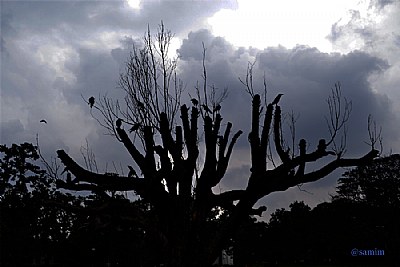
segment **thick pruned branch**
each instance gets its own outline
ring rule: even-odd
[[[258,196],[258,199],[276,191],[284,191],[291,187],[297,186],[297,185],[316,181],[325,177],[337,169],[342,167],[359,166],[370,162],[379,155],[379,151],[375,150],[372,150],[362,157],[350,159],[337,158],[319,169],[308,173],[301,174],[301,170],[298,175],[293,175],[290,167],[296,164],[294,163],[291,164],[287,163],[282,165],[272,170],[269,170],[260,176],[250,178],[252,187],[248,186],[249,194]],[[297,160],[297,164],[301,166],[305,164],[306,160]]]
[[[251,153],[252,171],[255,172],[259,171],[261,167],[260,158],[260,147],[259,126],[259,117],[260,119],[259,113],[261,101],[260,102],[260,97],[257,93],[253,98],[252,105],[252,116],[251,131],[249,134],[248,140],[249,140],[251,148]]]
[[[283,149],[282,130],[281,124],[282,124],[281,112],[281,108],[277,105],[275,109],[274,120],[274,140],[276,152],[277,152],[282,162],[285,163],[289,161],[290,159],[289,153]]]
[[[131,140],[128,136],[126,132],[123,128],[117,128],[116,130],[118,134],[119,137],[127,150],[141,170],[144,174],[145,166],[145,158],[139,151]]]
[[[263,128],[261,137],[260,150],[261,157],[260,161],[262,165],[262,169],[266,169],[267,155],[267,151],[269,144],[270,132],[273,114],[273,106],[272,104],[268,104],[264,119]]]
[[[350,159],[338,158],[334,160],[318,170],[302,175],[296,185],[298,184],[311,182],[316,181],[326,176],[331,173],[338,168],[343,167],[359,166],[367,164],[370,162],[379,155],[379,151],[374,149],[362,157],[353,159]]]
[[[140,178],[119,176],[118,175],[102,174],[94,173],[87,170],[82,167],[77,163],[63,150],[58,150],[57,155],[68,171],[72,173],[76,178],[72,184],[68,183],[59,183],[60,186],[69,187],[74,190],[91,190],[91,191],[99,189],[103,190],[120,191],[126,191],[133,190],[140,194],[143,192],[144,186],[144,180]],[[83,184],[91,184],[89,185],[85,185]]]
[[[223,140],[224,145],[220,147],[219,156],[217,164],[216,181],[215,181],[213,186],[217,185],[225,175],[228,165],[233,149],[234,146],[237,141],[237,140],[243,132],[240,130],[236,132],[231,141],[227,150],[226,154],[224,155],[225,152],[227,139],[229,138],[230,130],[232,124],[228,123]]]

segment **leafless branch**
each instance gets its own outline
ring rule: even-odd
[[[59,175],[59,172],[61,167],[60,163],[58,163],[56,158],[52,158],[51,157],[50,162],[44,157],[41,151],[39,143],[39,136],[40,135],[36,134],[36,145],[38,154],[42,162],[45,166],[46,170],[50,177],[54,179],[58,179]]]
[[[86,143],[85,142],[85,147],[81,146],[80,151],[82,156],[85,163],[85,167],[92,172],[94,172],[99,173],[96,159],[95,154],[91,148],[90,147],[87,139],[85,139]]]
[[[328,105],[329,113],[329,117],[325,117],[325,118],[330,135],[330,140],[326,143],[326,147],[333,143],[333,149],[336,155],[341,155],[345,152],[346,138],[347,131],[346,124],[349,119],[352,109],[352,102],[347,100],[346,98],[342,96],[341,83],[336,83],[334,88],[331,89],[331,94],[326,101]],[[342,137],[339,145],[337,142],[336,138],[342,130]]]
[[[371,149],[375,149],[377,144],[379,144],[380,148],[380,153],[382,153],[383,149],[383,145],[382,140],[383,142],[382,133],[382,127],[378,127],[375,120],[373,120],[373,118],[371,114],[368,117],[368,128],[369,142],[364,142],[367,144],[372,147],[371,148]]]
[[[170,131],[174,128],[176,116],[179,111],[180,105],[181,94],[184,88],[182,81],[178,78],[176,72],[177,62],[176,58],[169,58],[170,43],[174,36],[170,31],[165,29],[162,21],[156,34],[152,35],[149,27],[143,39],[143,47],[139,48],[134,45],[126,63],[124,72],[120,74],[118,86],[125,93],[124,102],[121,103],[105,96],[100,97],[93,109],[99,111],[99,116],[93,116],[101,126],[105,128],[108,134],[116,137],[120,141],[119,137],[116,131],[115,121],[119,118],[133,130],[129,131],[140,138],[143,144],[144,136],[143,130],[145,126],[149,126],[158,132],[161,112],[167,114]]]
[[[300,116],[299,114],[296,115],[292,109],[291,113],[287,114],[288,119],[288,123],[287,123],[289,128],[291,139],[291,147],[292,153],[291,157],[293,158],[296,154],[295,155],[296,148],[295,150],[296,144],[295,145],[296,139],[296,123]]]
[[[246,76],[244,80],[243,79],[239,77],[239,81],[245,86],[245,91],[252,97],[250,98],[254,98],[255,94],[253,84],[253,69],[256,63],[256,61],[252,62],[248,62],[247,71]],[[264,82],[264,89],[266,89],[265,83],[265,79]]]

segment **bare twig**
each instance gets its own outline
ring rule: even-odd
[[[253,84],[253,69],[256,63],[256,61],[252,61],[254,62],[248,62],[247,71],[246,76],[244,80],[239,77],[239,81],[245,86],[245,90],[251,97],[253,99],[255,95]],[[264,82],[264,89],[266,89],[265,83],[265,79]]]
[[[383,149],[383,145],[382,140],[383,142],[382,133],[382,127],[380,127],[378,128],[375,120],[373,120],[373,118],[371,114],[368,117],[368,128],[369,142],[364,142],[367,144],[372,147],[371,148],[371,149],[375,149],[377,144],[379,144],[380,148],[380,153],[382,153]]]
[[[342,96],[341,85],[340,83],[336,83],[334,88],[332,88],[331,92],[331,96],[328,97],[327,101],[329,112],[329,117],[325,117],[325,118],[330,136],[330,140],[326,143],[326,147],[333,143],[333,150],[337,156],[341,156],[345,152],[346,142],[346,136],[347,132],[346,123],[348,122],[352,109],[352,102],[347,100],[346,98]],[[342,135],[341,140],[339,145],[337,142],[336,137],[342,130]]]

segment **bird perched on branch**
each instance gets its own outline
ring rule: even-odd
[[[121,128],[122,124],[122,119],[118,118],[116,121],[116,126],[117,128]]]
[[[43,119],[39,121],[41,122],[39,123],[43,123],[47,124],[47,121]]]
[[[202,106],[204,110],[208,113],[212,113],[212,112],[209,108],[209,107],[204,104],[200,105]]]
[[[219,104],[217,104],[213,110],[213,112],[219,112],[221,109],[221,105]]]
[[[91,109],[94,105],[95,103],[95,99],[92,95],[88,100],[89,103],[88,103]]]
[[[277,103],[281,100],[279,99],[284,95],[282,94],[278,94],[275,98],[271,104],[274,105],[279,104]]]
[[[139,123],[135,123],[129,130],[130,134],[131,133],[134,131],[138,130],[141,124]]]
[[[198,104],[198,100],[194,98],[192,98],[191,101],[193,105],[197,106]]]

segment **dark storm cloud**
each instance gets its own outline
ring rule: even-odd
[[[53,29],[58,28],[63,28],[65,34],[71,33],[71,39],[74,34],[79,34],[75,37],[81,38],[80,34],[85,33],[89,34],[106,29],[115,30],[124,30],[142,34],[148,26],[155,27],[162,19],[175,33],[180,33],[199,26],[203,24],[204,18],[209,17],[219,10],[225,8],[231,9],[237,7],[236,1],[170,1],[142,1],[140,10],[136,10],[129,8],[126,1],[39,1],[35,2],[29,1],[10,1],[3,5],[2,16],[10,16],[18,30],[28,34],[35,32],[47,33],[51,34]]]
[[[42,118],[51,118],[58,111],[58,119],[49,120],[49,128],[41,135],[62,136],[69,132],[65,128],[69,123],[76,135],[65,142],[76,140],[77,146],[84,142],[84,136],[101,137],[102,130],[94,131],[94,121],[88,124],[91,119],[88,108],[81,95],[86,98],[108,92],[112,96],[118,95],[116,88],[119,73],[128,54],[128,41],[134,39],[141,38],[149,25],[154,30],[162,19],[174,26],[174,31],[181,31],[203,21],[205,16],[209,16],[222,8],[235,8],[235,2],[227,1],[205,1],[193,3],[184,2],[156,1],[143,2],[140,10],[129,9],[125,1],[36,1],[8,1],[2,3],[1,25],[2,29],[1,43],[2,55],[2,121],[16,120],[22,123],[25,131],[30,132],[30,141],[34,141],[36,123]],[[8,132],[4,130],[2,140],[22,141],[16,135],[4,137]],[[55,122],[59,123],[59,128],[53,129]],[[58,131],[50,134],[50,129]],[[77,118],[71,121],[68,117]],[[52,138],[41,138],[50,141]]]
[[[315,141],[322,136],[327,136],[327,131],[324,120],[323,115],[327,115],[327,105],[325,101],[329,94],[335,82],[341,82],[343,95],[353,103],[353,110],[349,127],[349,132],[353,129],[365,129],[365,125],[368,114],[373,114],[380,123],[387,123],[384,118],[392,112],[391,105],[386,96],[374,93],[368,83],[368,78],[372,73],[381,71],[387,68],[387,64],[378,58],[374,57],[362,52],[353,52],[346,55],[321,53],[317,49],[305,47],[297,47],[293,49],[278,48],[264,50],[259,56],[259,71],[265,71],[270,80],[275,92],[281,91],[285,94],[282,105],[300,114],[299,125],[299,135],[312,137]],[[366,132],[354,131],[355,136],[354,140],[358,140]]]
[[[329,114],[326,101],[335,82],[341,82],[343,95],[353,103],[353,110],[350,123],[351,140],[359,140],[366,137],[366,132],[358,129],[366,129],[367,115],[372,114],[379,123],[389,126],[389,131],[393,130],[386,118],[394,119],[390,101],[386,96],[374,93],[369,84],[368,78],[371,74],[385,70],[388,66],[385,61],[362,52],[356,51],[346,55],[322,53],[316,49],[302,46],[291,49],[281,47],[269,48],[258,52],[254,73],[254,84],[256,88],[261,89],[264,72],[268,85],[268,98],[270,102],[279,93],[285,94],[281,102],[284,109],[288,112],[292,110],[300,115],[298,122],[298,130],[299,138],[311,138],[312,147],[316,146],[316,142],[322,137],[329,138],[324,116]],[[250,112],[250,99],[244,92],[244,86],[239,82],[238,77],[245,77],[247,63],[254,60],[254,50],[238,49],[233,47],[222,38],[213,36],[206,30],[190,33],[179,50],[181,62],[181,75],[185,81],[193,80],[193,75],[201,82],[201,73],[202,47],[200,43],[204,42],[207,56],[205,61],[209,78],[208,83],[213,84],[220,88],[224,86],[228,87],[230,95],[223,106],[223,115],[229,120],[234,119],[234,126],[247,130],[249,126]],[[355,144],[354,148],[359,152],[363,151],[358,149],[360,144]]]
[[[370,75],[368,79],[364,79],[367,83],[365,87],[373,88],[373,90],[382,96],[374,100],[381,105],[388,107],[388,112],[375,112],[371,103],[371,98],[362,98],[358,101],[364,103],[372,109],[371,113],[377,116],[377,120],[385,122],[384,131],[386,134],[386,140],[385,144],[388,150],[391,148],[397,149],[398,145],[398,138],[395,132],[395,128],[398,123],[397,115],[400,111],[400,91],[398,90],[400,79],[398,72],[400,69],[400,44],[397,39],[400,34],[400,17],[397,15],[400,11],[400,3],[397,1],[371,1],[369,7],[368,12],[351,11],[351,16],[347,19],[339,21],[332,26],[330,38],[334,46],[343,51],[349,51],[352,49],[358,49],[374,57],[380,58],[386,62],[386,66],[382,66],[382,71]],[[360,59],[356,69],[362,69],[364,64]],[[352,72],[354,70],[348,69]]]
[[[315,48],[300,46],[290,49],[283,47],[273,47],[262,50],[235,48],[222,38],[213,36],[206,30],[191,32],[183,42],[179,50],[180,60],[180,76],[188,83],[197,79],[201,82],[202,66],[202,41],[206,47],[206,61],[208,84],[213,84],[220,88],[228,84],[229,96],[222,105],[222,115],[225,121],[232,121],[235,129],[241,129],[245,132],[240,138],[232,157],[231,168],[219,187],[213,191],[244,188],[250,173],[249,168],[250,155],[247,137],[250,127],[251,114],[250,110],[251,102],[250,98],[244,91],[244,86],[239,82],[238,77],[245,77],[247,63],[256,61],[254,69],[254,88],[262,93],[264,73],[267,81],[267,97],[269,102],[279,93],[285,93],[280,102],[285,113],[293,111],[300,116],[296,125],[297,143],[300,138],[305,138],[308,142],[310,151],[315,150],[320,138],[330,139],[324,116],[329,116],[326,100],[336,82],[341,82],[343,96],[352,101],[353,109],[348,125],[348,148],[347,157],[354,157],[362,155],[371,149],[363,142],[368,141],[367,124],[368,115],[372,114],[379,125],[383,126],[385,143],[398,147],[397,126],[400,122],[392,107],[392,103],[386,95],[377,93],[372,89],[368,80],[371,75],[382,73],[388,68],[388,64],[383,60],[360,51],[355,51],[345,55],[337,53],[323,53]],[[290,189],[288,194],[275,194],[262,200],[258,204],[267,204],[273,210],[288,204],[296,199],[305,199],[311,204],[329,200],[329,194],[333,193],[338,178],[344,170],[339,170],[331,176],[303,187]],[[321,166],[313,165],[306,170],[310,171]],[[392,148],[386,146],[386,153]]]
[[[18,120],[15,119],[4,122],[0,122],[0,135],[1,143],[4,144],[10,144],[14,141],[9,137],[16,136],[20,136],[24,131],[24,127],[22,123]],[[26,136],[22,136],[21,140],[22,139],[27,137]]]
[[[394,0],[373,0],[370,2],[370,6],[377,6],[379,8],[384,8],[386,6],[391,4],[395,2]]]
[[[310,150],[315,148],[319,138],[329,137],[324,118],[327,113],[326,99],[334,82],[341,81],[344,96],[353,101],[353,111],[349,125],[349,156],[358,156],[369,149],[363,142],[367,137],[366,127],[368,114],[372,114],[384,130],[385,143],[395,150],[399,148],[397,134],[398,116],[393,112],[391,100],[382,92],[373,90],[369,81],[370,75],[379,75],[388,70],[388,56],[381,60],[379,56],[357,51],[346,54],[328,54],[306,46],[298,46],[292,49],[277,47],[262,50],[235,47],[224,39],[213,35],[208,30],[188,31],[204,27],[206,18],[223,8],[235,8],[235,1],[144,1],[141,10],[130,10],[125,2],[113,1],[67,1],[51,2],[9,1],[2,3],[1,19],[2,25],[1,47],[2,51],[1,142],[34,142],[37,132],[46,155],[54,155],[55,150],[61,148],[67,149],[75,159],[81,159],[80,147],[88,141],[100,164],[100,171],[112,169],[112,161],[123,168],[132,163],[122,145],[112,137],[103,135],[105,131],[91,116],[89,106],[81,99],[107,93],[111,96],[120,97],[122,92],[116,88],[119,73],[123,67],[133,43],[138,45],[149,24],[153,32],[161,20],[179,37],[185,38],[179,50],[178,74],[187,87],[184,94],[187,104],[197,82],[202,83],[202,71],[203,42],[206,50],[207,83],[223,90],[226,86],[229,90],[229,97],[222,104],[223,126],[229,121],[233,122],[233,131],[244,130],[232,156],[231,167],[222,182],[221,190],[244,188],[247,182],[250,156],[247,138],[250,128],[251,100],[237,77],[245,77],[248,63],[256,61],[254,72],[254,84],[256,91],[262,92],[264,73],[267,81],[267,98],[269,102],[279,93],[284,93],[281,104],[285,112],[293,111],[300,115],[297,126],[297,137],[309,140]],[[332,192],[337,176],[306,187],[317,196],[314,201],[320,201],[324,193]],[[289,196],[280,198],[278,194],[266,199],[280,203],[289,203],[307,194],[296,189],[289,190]],[[339,25],[332,31],[335,39],[340,41],[349,28],[338,29]],[[362,38],[375,38],[366,31]],[[49,124],[38,123],[42,119],[46,119]]]

